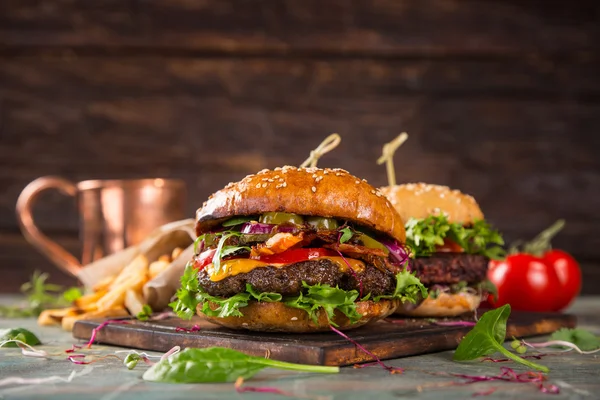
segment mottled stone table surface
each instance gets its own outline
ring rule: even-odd
[[[376,366],[359,369],[345,367],[336,375],[323,375],[267,369],[246,382],[246,386],[270,386],[292,393],[297,398],[340,399],[346,400],[420,398],[463,399],[492,392],[484,397],[492,399],[507,398],[575,399],[600,398],[600,353],[592,355],[581,355],[574,352],[548,356],[539,361],[549,367],[548,382],[559,386],[560,394],[554,395],[541,393],[533,384],[492,381],[465,385],[455,384],[464,381],[459,378],[441,375],[448,372],[472,375],[497,375],[503,365],[519,371],[525,370],[513,363],[496,363],[476,361],[464,363],[452,362],[452,351],[393,360],[388,364],[405,368],[404,374],[392,374]],[[75,371],[75,376],[68,382],[20,385],[14,384],[0,386],[0,399],[101,399],[106,400],[144,398],[144,400],[165,399],[269,399],[285,398],[275,394],[236,392],[233,384],[190,384],[184,385],[151,383],[141,380],[147,366],[141,364],[132,370],[127,370],[119,359],[111,358],[88,365],[75,365],[66,360],[65,349],[78,342],[68,333],[54,327],[38,327],[34,319],[1,319],[0,328],[23,327],[34,331],[44,343],[39,348],[56,355],[48,359],[24,357],[18,349],[0,348],[0,383],[7,378],[37,379],[58,376],[66,379]],[[567,311],[578,316],[579,326],[600,334],[600,297],[582,297]],[[111,346],[93,345],[94,354],[108,355],[124,349]],[[0,296],[0,304],[8,304],[13,298]],[[544,337],[532,339],[539,341]]]

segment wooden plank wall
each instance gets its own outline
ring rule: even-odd
[[[448,184],[476,196],[488,218],[511,240],[530,237],[562,216],[569,223],[555,244],[573,252],[584,268],[584,293],[600,293],[600,237],[595,229],[599,226],[600,151],[600,8],[597,2],[419,0],[341,0],[235,1],[155,0],[53,1],[7,0],[0,3],[0,275],[0,291],[15,291],[34,269],[50,270],[55,281],[71,283],[21,238],[14,215],[15,199],[27,183],[40,175],[56,174],[75,180],[98,178],[171,177],[186,179],[189,189],[189,215],[213,191],[260,168],[300,163],[325,135],[337,131],[344,137],[340,148],[323,159],[320,165],[342,167],[380,186],[386,183],[384,168],[375,164],[382,144],[404,130],[411,136],[396,158],[398,180]],[[76,211],[72,200],[48,193],[35,210],[40,227],[70,249],[78,252]]]

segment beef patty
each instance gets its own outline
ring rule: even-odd
[[[436,253],[428,257],[417,257],[411,261],[411,269],[416,272],[416,275],[425,286],[436,284],[454,284],[464,280],[468,284],[474,284],[483,281],[486,277],[488,266],[488,260],[485,256],[461,253]]]
[[[200,285],[209,295],[224,297],[229,297],[244,291],[247,283],[251,284],[258,292],[272,292],[279,293],[285,296],[299,294],[302,290],[302,281],[310,285],[321,283],[346,290],[359,289],[359,283],[352,273],[343,273],[335,262],[325,259],[320,260],[309,260],[292,264],[282,267],[272,267],[268,266],[256,268],[249,272],[232,276],[216,282],[212,281],[205,270],[200,271],[198,275]],[[363,283],[363,297],[369,293],[373,296],[393,293],[396,283],[394,274],[384,272],[368,264],[361,273],[356,273],[358,279]]]

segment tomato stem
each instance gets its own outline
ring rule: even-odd
[[[565,219],[560,219],[540,233],[530,241],[522,244],[522,250],[519,249],[519,242],[511,247],[510,254],[521,253],[525,253],[534,255],[539,257],[548,251],[552,249],[551,243],[551,239],[561,231],[565,225]]]

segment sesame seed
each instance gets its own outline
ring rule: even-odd
[[[262,181],[266,181],[270,178],[262,178]]]
[[[259,182],[256,186],[256,188],[260,188],[261,184]]]
[[[245,322],[241,324],[244,326],[248,326],[248,323]]]
[[[297,321],[298,319],[298,317],[293,317],[292,316],[291,321]]]
[[[316,192],[316,188],[314,185],[311,189],[314,194]]]
[[[377,197],[381,197],[382,195],[382,193],[378,191],[377,190],[376,195]]]
[[[360,184],[360,180],[356,180],[355,183],[356,184]]]
[[[318,175],[316,173],[312,175],[312,178],[317,178]]]
[[[325,175],[326,175],[330,172],[328,170],[324,170],[323,173]]]
[[[371,190],[371,194],[375,194],[375,190]]]
[[[362,179],[363,182],[367,183],[367,180],[366,179]]]
[[[275,175],[273,178],[273,179],[277,179],[281,177],[279,175]]]
[[[287,187],[287,182],[284,182],[282,185],[282,187],[285,187],[283,188]]]
[[[274,180],[272,179],[268,179],[268,182],[274,182]]]

